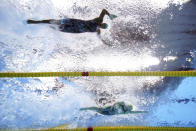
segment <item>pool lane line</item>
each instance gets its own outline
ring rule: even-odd
[[[109,127],[111,126],[103,127],[95,127],[79,128],[70,128],[66,127],[69,125],[61,126],[61,127],[59,126],[50,128],[36,129],[31,128],[21,129],[15,129],[17,131],[196,131],[196,128],[194,127],[174,127],[164,126],[166,127],[162,126],[163,127],[159,126],[113,126]],[[7,128],[9,129],[3,128],[5,129],[1,128],[3,129],[0,128],[0,131],[13,131],[14,129],[11,129]]]
[[[107,126],[109,127],[95,127],[79,128],[74,128],[70,129],[66,127],[67,128],[55,128],[43,129],[46,131],[51,131],[55,130],[55,131],[59,130],[68,131],[196,131],[196,128],[190,127],[161,127],[145,126],[127,126],[111,127]]]
[[[196,75],[196,71],[194,70],[190,70],[192,71],[151,71],[133,72],[0,72],[0,76],[1,78],[6,77],[74,77],[91,76],[158,76],[175,77],[195,77]]]

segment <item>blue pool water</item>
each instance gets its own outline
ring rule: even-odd
[[[196,47],[195,43],[196,37],[196,2],[187,0],[162,0],[158,2],[155,0],[131,0],[127,1],[123,0],[116,0],[108,1],[98,0],[94,1],[88,0],[84,1],[78,0],[67,1],[63,0],[1,0],[0,9],[0,72],[22,72],[79,71],[167,71],[191,68],[195,68],[195,51]],[[71,128],[77,127],[100,126],[130,126],[134,125],[149,126],[177,126],[196,127],[196,122],[195,110],[196,104],[196,93],[195,89],[196,79],[192,77],[187,78],[165,77],[78,77],[60,78],[56,77],[44,78],[0,78],[0,128],[45,128],[54,127],[62,124],[66,124]],[[109,28],[105,30],[101,30],[101,37],[94,33],[73,34],[61,32],[48,25],[29,25],[25,23],[26,19],[59,19],[63,18],[92,19],[98,16],[104,7],[110,12],[118,17],[112,21],[106,16],[103,22],[108,23]],[[144,110],[149,113],[105,116],[92,111],[80,111],[80,108],[94,106],[101,107],[111,105],[122,100],[127,104],[132,104],[134,110]]]

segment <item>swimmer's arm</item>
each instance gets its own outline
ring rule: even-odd
[[[100,37],[101,31],[100,29],[97,29],[97,33]]]
[[[101,30],[99,28],[97,31],[97,35],[99,38],[103,43],[104,44],[110,46],[112,46],[108,44],[102,39],[100,33],[101,35]]]
[[[95,21],[100,24],[103,22],[103,19],[105,15],[108,15],[111,20],[112,20],[118,16],[111,14],[105,9],[103,9],[100,15],[98,15],[100,16],[92,20]]]

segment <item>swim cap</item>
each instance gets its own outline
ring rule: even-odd
[[[102,23],[100,27],[103,29],[104,29],[108,28],[108,24],[104,23]]]
[[[131,111],[133,108],[133,106],[131,105],[129,105]]]

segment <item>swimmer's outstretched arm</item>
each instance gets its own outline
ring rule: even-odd
[[[110,15],[108,11],[105,9],[103,9],[99,17],[100,22],[102,23],[103,21],[104,16],[107,15],[109,16]]]
[[[101,24],[103,21],[104,16],[107,15],[109,16],[111,20],[114,18],[118,17],[117,16],[109,13],[106,9],[103,9],[100,15],[98,15],[100,16],[92,20],[96,21],[96,22]]]

